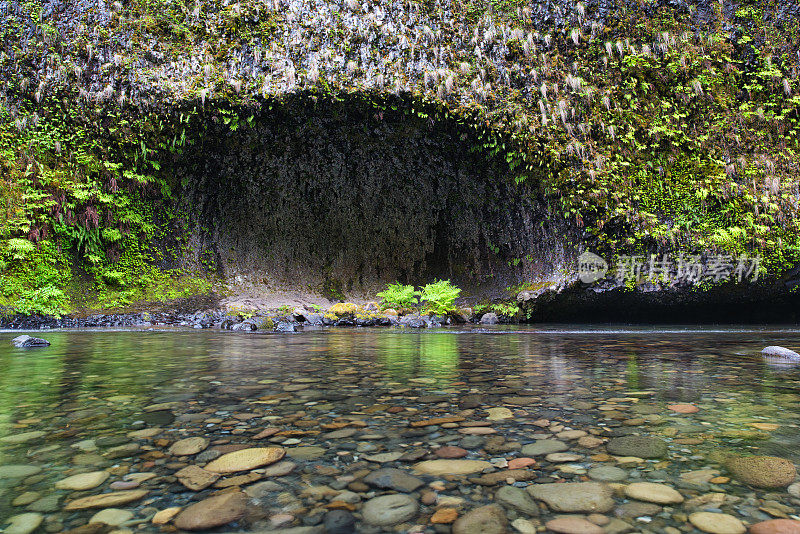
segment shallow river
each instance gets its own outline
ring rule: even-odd
[[[800,331],[777,329],[607,329],[544,327],[421,331],[339,328],[285,335],[195,331],[57,331],[37,333],[53,343],[48,349],[13,349],[9,342],[18,332],[0,332],[0,528],[13,519],[11,532],[57,532],[84,527],[76,532],[143,531],[214,528],[221,532],[305,528],[291,532],[537,532],[548,526],[566,532],[713,532],[703,522],[716,524],[719,532],[741,532],[740,526],[778,518],[792,518],[800,509],[800,485],[794,487],[794,464],[800,463],[800,368],[765,363],[757,352],[767,344],[800,348]],[[741,461],[735,455],[771,456],[790,460]],[[247,447],[261,450],[227,456]]]

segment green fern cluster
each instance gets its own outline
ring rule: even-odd
[[[388,284],[385,290],[376,295],[381,298],[384,309],[389,308],[411,308],[423,303],[422,312],[440,315],[446,315],[455,309],[454,302],[461,292],[461,289],[454,285],[448,280],[441,280],[424,285],[420,291],[415,291],[414,286],[402,284],[398,282]]]

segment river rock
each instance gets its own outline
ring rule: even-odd
[[[392,494],[373,498],[366,502],[361,510],[364,521],[372,525],[381,526],[390,526],[407,521],[416,516],[419,508],[417,501],[406,495],[402,494]]]
[[[511,419],[514,417],[513,413],[510,409],[503,407],[495,407],[493,408],[487,408],[486,411],[489,415],[485,418],[490,421],[497,421],[507,419]]]
[[[56,482],[55,485],[56,489],[76,491],[80,491],[92,489],[100,485],[108,479],[110,475],[105,471],[95,471],[93,472],[85,473],[74,475]]]
[[[613,493],[610,487],[604,484],[596,482],[575,482],[571,483],[559,483],[535,484],[525,488],[531,496],[546,503],[550,509],[556,512],[603,513],[610,511],[614,506],[614,502],[612,498]]]
[[[216,473],[230,473],[249,470],[272,464],[283,458],[286,452],[283,448],[275,447],[266,447],[264,448],[249,448],[236,451],[225,454],[210,462],[205,466],[205,470]]]
[[[326,534],[352,534],[356,531],[355,526],[355,518],[351,513],[345,510],[333,510],[326,513],[323,517],[323,522]]]
[[[208,487],[214,483],[220,478],[219,474],[208,471],[195,465],[188,465],[174,474],[178,478],[179,482],[189,489],[195,491],[199,491]]]
[[[689,515],[689,520],[695,527],[704,532],[711,534],[741,534],[745,533],[747,529],[743,523],[737,518],[731,515],[722,513],[702,512],[696,512]]]
[[[244,515],[247,503],[247,496],[241,491],[230,491],[203,500],[192,505],[183,510],[175,517],[174,524],[180,530],[204,530],[224,525],[237,520]]]
[[[409,493],[424,485],[423,481],[399,469],[391,468],[383,468],[372,472],[362,479],[366,484],[385,489],[392,489],[403,492]]]
[[[753,456],[751,457],[733,457],[726,460],[724,465],[736,479],[748,485],[760,488],[776,488],[788,486],[794,481],[796,474],[796,468],[790,461],[783,458],[767,456]]]
[[[208,448],[209,440],[203,437],[197,437],[191,437],[177,441],[170,447],[169,452],[174,455],[179,456],[187,456],[196,454]]]
[[[128,510],[109,508],[98,512],[90,519],[89,523],[100,523],[112,526],[118,526],[133,518],[134,514]]]
[[[788,360],[800,362],[800,354],[794,351],[784,347],[778,346],[768,346],[760,350],[762,354],[767,356],[780,358]]]
[[[492,504],[474,509],[457,519],[452,526],[452,534],[505,534],[508,532],[506,515],[503,509],[497,504]]]
[[[19,348],[23,348],[44,347],[50,346],[50,342],[44,339],[40,338],[33,337],[28,335],[22,335],[16,337],[12,339],[12,343],[15,347]]]
[[[626,471],[618,467],[605,465],[602,465],[591,468],[586,474],[593,480],[600,482],[619,482],[625,480],[628,476]]]
[[[42,514],[36,513],[25,513],[21,514],[15,515],[8,519],[10,525],[3,530],[4,534],[29,534],[37,529],[43,521],[44,517]]]
[[[95,508],[104,508],[111,507],[135,501],[144,497],[149,492],[146,490],[128,490],[103,494],[80,498],[72,501],[67,504],[64,509],[68,511]]]
[[[612,439],[605,445],[609,453],[617,456],[645,458],[658,458],[666,456],[668,452],[668,448],[666,442],[658,438],[642,436],[625,436]]]
[[[625,493],[628,497],[639,500],[659,504],[676,504],[684,501],[683,496],[677,491],[671,487],[664,484],[653,483],[649,482],[635,482],[625,487]]]
[[[298,460],[311,460],[319,458],[325,454],[326,450],[325,448],[314,446],[303,446],[299,447],[294,447],[286,450],[286,454],[292,458]]]
[[[10,464],[8,465],[0,465],[0,480],[5,479],[22,478],[34,475],[39,473],[43,470],[41,467],[33,465],[22,465]]]
[[[567,444],[561,441],[553,439],[542,439],[534,442],[534,443],[523,446],[520,452],[525,456],[537,456],[549,454],[566,451],[569,448]]]
[[[480,319],[480,324],[487,325],[494,325],[499,323],[499,319],[496,313],[489,312],[482,315]]]
[[[444,475],[461,475],[477,473],[489,468],[493,467],[491,463],[485,461],[475,460],[451,459],[441,459],[420,462],[412,466],[417,473],[439,476]]]
[[[525,490],[512,486],[504,486],[495,493],[495,500],[506,508],[510,508],[527,515],[531,516],[535,516],[539,515],[539,507]]]
[[[604,534],[605,531],[599,526],[592,523],[585,519],[578,517],[564,516],[548,521],[545,526],[550,531],[563,534]]]
[[[46,432],[42,431],[32,431],[28,432],[0,437],[0,442],[8,444],[21,444],[30,441],[39,439],[46,435]]]
[[[749,534],[800,534],[800,521],[788,519],[773,519],[754,524],[749,527]]]

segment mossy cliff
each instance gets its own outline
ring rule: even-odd
[[[0,95],[2,303],[27,312],[115,306],[207,292],[218,277],[247,276],[341,293],[369,291],[382,281],[447,276],[473,287],[538,287],[551,281],[572,282],[577,254],[588,248],[612,261],[615,255],[672,252],[762,256],[767,275],[777,279],[790,270],[798,255],[798,22],[800,10],[794,3],[762,2],[565,2],[308,2],[297,0],[180,2],[134,0],[109,3],[11,1],[3,14]]]

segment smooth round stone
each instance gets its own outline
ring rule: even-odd
[[[323,522],[326,534],[351,534],[355,532],[355,518],[351,513],[345,510],[333,510],[326,513],[323,517]]]
[[[695,527],[704,532],[711,534],[741,534],[745,533],[747,529],[743,523],[737,518],[729,514],[706,512],[696,512],[689,515],[689,520]]]
[[[401,494],[395,494],[376,497],[364,503],[362,510],[362,514],[364,521],[370,524],[378,526],[390,526],[407,521],[416,516],[419,508],[417,501],[407,495]]]
[[[134,514],[127,510],[112,508],[108,508],[98,512],[90,519],[89,523],[102,523],[111,526],[118,526],[133,518]]]
[[[203,530],[225,525],[242,517],[245,513],[248,499],[245,493],[234,491],[214,496],[193,504],[179,513],[176,517],[174,523],[178,529],[187,530]]]
[[[495,494],[495,500],[503,506],[523,513],[530,516],[535,516],[539,514],[539,507],[526,491],[520,488],[506,485],[500,488]]]
[[[534,498],[545,502],[552,511],[559,512],[593,513],[592,512],[604,513],[612,510],[614,506],[613,493],[610,487],[598,482],[577,482],[575,483],[559,483],[535,484],[527,487],[526,491]]]
[[[283,448],[273,447],[267,447],[265,448],[249,448],[236,451],[225,454],[210,462],[205,466],[205,470],[216,473],[230,473],[249,470],[272,464],[283,458],[286,452]]]
[[[313,446],[304,446],[300,447],[296,447],[285,450],[287,455],[296,460],[311,460],[319,458],[325,454],[326,450],[325,448]]]
[[[64,509],[68,511],[95,508],[104,508],[124,504],[138,500],[144,497],[149,492],[146,490],[127,490],[108,493],[81,498],[72,501],[67,504]]]
[[[444,446],[434,451],[434,454],[439,457],[445,459],[456,459],[461,458],[467,455],[468,451],[460,447],[452,446]]]
[[[659,458],[667,455],[668,449],[666,442],[657,438],[642,436],[623,436],[625,437],[614,438],[607,443],[606,447],[609,453],[617,456],[645,458]]]
[[[749,534],[800,534],[800,521],[788,519],[773,519],[754,524],[749,527]]]
[[[44,517],[42,514],[36,513],[25,513],[10,517],[8,520],[10,525],[3,530],[4,534],[29,534],[37,529],[43,521]]]
[[[674,404],[666,407],[671,411],[682,414],[691,414],[696,413],[700,410],[697,406],[689,404]]]
[[[483,506],[470,511],[457,519],[452,526],[452,534],[507,534],[507,519],[504,510],[496,504],[491,505]]]
[[[623,469],[613,466],[602,465],[592,468],[588,471],[587,475],[593,480],[601,482],[619,482],[627,479],[627,472]]]
[[[545,525],[549,531],[564,534],[604,534],[603,528],[590,522],[585,519],[577,517],[572,517],[564,516],[548,521]]]
[[[24,506],[33,503],[41,497],[41,493],[34,491],[26,491],[15,498],[12,502],[12,506]]]
[[[651,516],[659,513],[663,509],[660,505],[652,503],[633,500],[622,504],[615,508],[614,513],[617,517],[624,518],[633,518],[643,516]]]
[[[33,465],[17,465],[11,464],[9,465],[4,465],[0,466],[0,479],[18,478],[22,478],[38,474],[42,471],[41,467]]]
[[[29,441],[35,440],[45,436],[47,432],[41,431],[32,431],[28,432],[1,437],[0,438],[0,443],[13,444],[20,444],[25,443]]]
[[[583,458],[583,456],[578,454],[562,452],[560,453],[554,453],[548,454],[545,458],[546,461],[553,463],[575,462]]]
[[[635,482],[625,487],[625,493],[628,497],[639,500],[659,504],[676,504],[684,501],[683,496],[673,488],[667,485],[648,482]]]
[[[56,482],[55,485],[56,489],[76,491],[81,491],[91,489],[100,485],[108,479],[110,475],[105,471],[95,471],[93,472],[85,473],[74,475]]]
[[[507,419],[511,419],[514,417],[513,413],[510,409],[503,407],[496,407],[494,408],[487,408],[486,411],[489,415],[485,418],[490,421],[495,421]]]
[[[373,455],[364,456],[364,459],[376,463],[383,463],[392,462],[397,460],[405,454],[402,452],[387,452]]]
[[[796,469],[793,463],[783,458],[767,456],[754,456],[750,457],[736,457],[730,458],[725,462],[725,466],[737,480],[751,486],[762,488],[776,488],[788,486],[794,481],[796,474]]]
[[[561,441],[552,439],[544,439],[540,440],[536,440],[534,443],[523,446],[520,452],[525,456],[538,456],[567,451],[569,447],[567,444]]]
[[[438,476],[443,475],[461,475],[477,473],[489,468],[493,467],[491,463],[485,461],[475,460],[449,459],[441,459],[419,462],[413,466],[414,470],[418,473]]]
[[[209,444],[209,440],[203,437],[192,437],[176,441],[169,449],[170,453],[177,456],[187,456],[196,454],[206,449]]]
[[[566,430],[558,433],[556,436],[558,439],[567,440],[572,440],[580,438],[586,436],[588,432],[581,430]]]

